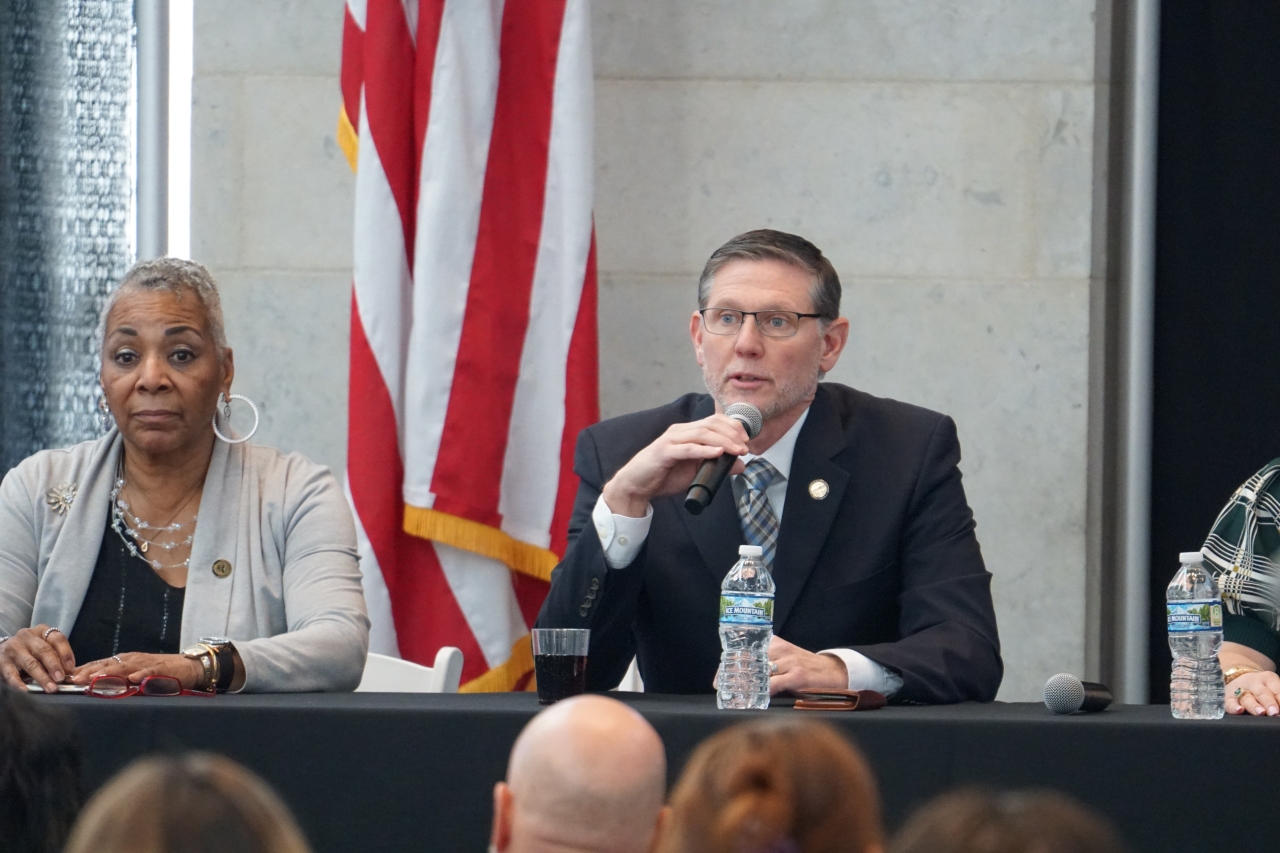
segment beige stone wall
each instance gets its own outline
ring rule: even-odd
[[[686,337],[696,275],[708,253],[733,234],[763,225],[802,233],[824,249],[842,275],[854,340],[830,379],[949,413],[959,424],[965,481],[994,584],[1007,670],[1002,699],[1035,699],[1048,674],[1084,669],[1086,443],[1095,81],[1095,4],[1078,0],[787,0],[595,0],[597,223],[599,244],[602,406],[605,417],[656,404],[701,385]],[[334,141],[342,6],[327,0],[271,4],[236,1],[197,4],[193,168],[193,253],[211,266],[224,285],[239,388],[257,399],[264,410],[264,441],[302,450],[340,469],[344,460],[352,177]]]
[[[245,0],[196,2],[192,135],[192,257],[208,265],[221,285],[230,343],[236,355],[235,391],[250,396],[259,406],[263,424],[255,440],[304,453],[342,472],[345,463],[354,176],[334,139],[341,100],[338,86],[343,4],[319,0],[262,3]]]

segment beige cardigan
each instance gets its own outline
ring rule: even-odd
[[[183,608],[181,643],[185,646],[203,636],[226,636],[234,642],[246,669],[245,692],[352,691],[361,679],[368,646],[369,621],[362,591],[353,521],[344,494],[330,471],[299,454],[285,454],[272,448],[216,442],[203,489]],[[122,440],[114,429],[103,438],[64,449],[38,452],[7,473],[0,487],[0,637],[42,622],[71,634],[101,547]],[[76,495],[64,515],[47,498],[51,489],[75,485]],[[225,560],[232,566],[226,577],[215,576],[213,564]]]

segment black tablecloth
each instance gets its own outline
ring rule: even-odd
[[[347,694],[105,699],[76,696],[39,696],[39,702],[68,710],[79,723],[86,752],[88,783],[94,789],[136,756],[155,751],[198,749],[223,752],[266,778],[292,808],[316,851],[483,851],[487,843],[493,784],[504,776],[508,752],[518,732],[539,707],[531,694],[445,695]],[[775,707],[764,715],[801,714],[835,723],[863,749],[877,773],[889,828],[897,828],[910,811],[938,793],[969,783],[1005,788],[1052,787],[1072,794],[1113,818],[1137,851],[1268,851],[1280,849],[1280,816],[1271,776],[1280,763],[1280,718],[1175,721],[1166,706],[1120,706],[1092,716],[1054,717],[1042,705],[993,703],[938,707],[894,707],[863,713],[815,713]],[[678,697],[614,693],[638,709],[663,737],[673,780],[694,747],[711,733],[761,712],[718,712],[712,696]]]

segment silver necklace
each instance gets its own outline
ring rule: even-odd
[[[194,516],[186,523],[173,523],[163,526],[154,526],[132,513],[127,502],[123,501],[120,496],[125,483],[121,464],[118,468],[111,496],[112,527],[133,556],[145,562],[157,571],[190,567],[190,556],[180,563],[165,565],[159,560],[146,556],[151,546],[158,546],[167,552],[181,546],[190,545],[194,538],[194,527],[199,516]],[[193,529],[183,541],[158,542],[142,537],[136,530],[154,530],[158,533],[179,533],[190,524]]]
[[[157,535],[168,533],[179,533],[185,528],[195,523],[195,517],[185,523],[172,523],[163,527],[156,527],[132,513],[129,503],[118,497],[115,504],[122,512],[127,523],[125,529],[126,534],[134,540],[142,553],[146,554],[151,546],[156,546],[170,551],[176,547],[191,544],[193,537],[193,532],[189,534],[185,540],[161,542],[143,537],[138,530],[155,530]]]

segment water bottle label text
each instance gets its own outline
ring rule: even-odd
[[[773,623],[773,598],[769,596],[737,593],[722,593],[720,601],[720,611],[719,622],[724,623],[767,626]]]
[[[1222,607],[1218,601],[1188,601],[1167,603],[1168,632],[1173,633],[1185,633],[1214,631],[1222,629]]]

